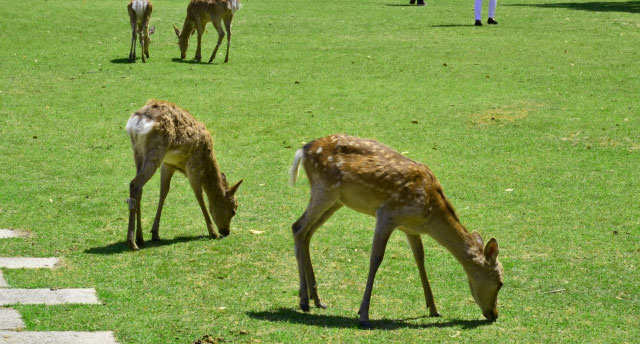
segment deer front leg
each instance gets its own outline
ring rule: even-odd
[[[208,62],[209,64],[213,61],[221,43],[225,35],[220,23],[220,19],[219,18],[215,19],[212,16],[212,22],[216,29],[218,33],[218,41],[210,58]]]
[[[214,239],[219,239],[220,235],[216,229],[214,229],[211,218],[205,204],[202,193],[203,193],[201,184],[200,180],[200,176],[198,171],[193,171],[187,168],[186,173],[189,181],[202,212],[205,219],[206,224],[208,232],[210,237]]]
[[[438,317],[442,316],[437,311],[432,292],[427,276],[426,271],[424,265],[424,252],[423,245],[421,239],[419,235],[414,235],[406,234],[408,242],[413,253],[414,258],[418,267],[420,277],[427,307],[429,310],[430,316],[434,317]]]
[[[160,194],[158,206],[151,232],[153,241],[160,241],[159,232],[159,228],[160,220],[164,202],[170,189],[170,182],[173,175],[175,171],[175,169],[165,164],[161,164],[161,177]]]
[[[395,227],[391,222],[384,212],[379,210],[376,215],[377,221],[373,239],[368,277],[366,286],[359,312],[359,326],[367,329],[372,328],[369,319],[369,308],[373,285],[376,273],[383,259],[388,240]]]
[[[224,62],[227,63],[229,59],[229,54],[231,35],[231,24],[233,16],[232,13],[224,18],[224,21],[227,34],[227,45],[226,54]]]
[[[197,61],[201,61],[201,39],[204,32],[204,28],[199,17],[197,16],[196,15],[195,24],[197,32],[197,42],[196,53],[194,59]]]

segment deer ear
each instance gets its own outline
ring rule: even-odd
[[[243,181],[244,180],[240,180],[234,185],[230,188],[228,190],[225,195],[228,197],[233,197],[235,194],[237,190]]]
[[[479,245],[481,248],[484,247],[484,243],[482,238],[478,232],[477,231],[473,231],[471,234],[474,239]]]
[[[496,239],[495,238],[491,238],[487,244],[484,250],[484,254],[486,259],[490,262],[495,262],[497,258],[499,251],[498,243]]]
[[[177,36],[180,37],[180,33],[181,33],[178,27],[174,24],[173,23],[174,30]]]

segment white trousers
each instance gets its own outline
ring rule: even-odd
[[[474,13],[475,11],[475,19],[477,20],[481,20],[481,18],[482,4],[483,0],[475,0]],[[497,2],[497,0],[489,0],[488,17],[491,18],[495,18],[495,14]]]

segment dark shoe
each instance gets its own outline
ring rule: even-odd
[[[492,18],[488,18],[487,24],[492,24],[496,25],[499,23],[496,21]]]
[[[477,26],[482,26],[482,24],[480,20],[476,20],[474,25]]]
[[[426,4],[425,5],[424,0],[418,0],[417,2],[417,6],[425,6]]]

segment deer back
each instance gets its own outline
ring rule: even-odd
[[[373,215],[380,206],[395,207],[412,207],[423,213],[430,210],[436,203],[446,207],[447,202],[440,184],[430,169],[426,166],[410,159],[385,145],[373,140],[359,138],[346,135],[332,135],[311,142],[303,147],[303,165],[312,185],[319,183],[325,187],[338,192],[341,201],[346,205],[356,210]]]

